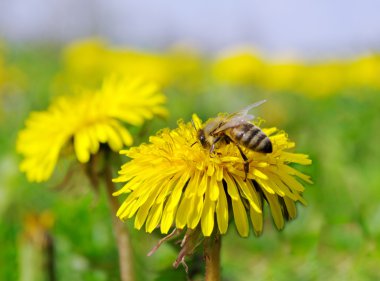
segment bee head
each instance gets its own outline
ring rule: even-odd
[[[197,128],[193,119],[192,118],[191,122],[197,134],[197,138],[200,142],[203,147],[206,148],[208,147],[208,144],[205,132],[205,130],[200,128]],[[192,144],[193,145],[196,143]]]
[[[204,148],[208,147],[208,144],[207,139],[205,133],[203,129],[199,129],[197,132],[197,137],[201,144]]]

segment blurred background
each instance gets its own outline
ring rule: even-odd
[[[277,56],[285,54],[306,57],[341,57],[379,49],[380,22],[377,18],[377,12],[380,4],[376,0],[351,1],[336,0],[308,1],[293,0],[284,2],[275,0],[263,2],[256,0],[220,1],[212,0],[207,2],[196,0],[189,3],[182,3],[172,0],[164,0],[157,4],[150,1],[90,0],[79,1],[69,0],[60,1],[32,0],[1,0],[0,34],[6,39],[15,42],[68,42],[80,38],[97,35],[108,39],[115,43],[124,44],[140,48],[166,48],[174,44],[186,43],[206,51],[218,51],[237,44],[249,44],[264,53]]]
[[[41,184],[29,183],[18,168],[21,158],[15,151],[16,138],[30,112],[46,109],[56,96],[70,94],[76,86],[96,88],[104,77],[112,73],[143,76],[160,84],[168,99],[167,106],[171,116],[166,120],[156,120],[150,123],[140,141],[144,141],[162,127],[174,128],[178,119],[189,120],[194,111],[205,120],[220,112],[232,112],[264,98],[269,100],[254,113],[266,121],[260,126],[275,126],[286,131],[296,143],[296,152],[309,154],[314,163],[307,167],[295,167],[312,176],[315,185],[306,186],[305,196],[309,206],[298,206],[298,219],[288,223],[283,231],[277,233],[267,212],[264,233],[259,239],[252,234],[247,238],[240,238],[232,225],[223,242],[222,265],[223,280],[270,280],[379,280],[380,200],[379,148],[380,106],[380,23],[378,19],[379,1],[300,1],[199,1],[183,2],[168,0],[158,2],[146,1],[0,0],[0,280],[49,280],[35,272],[36,261],[43,255],[49,255],[58,280],[118,280],[117,265],[117,251],[113,241],[110,214],[103,194],[94,194],[84,181],[71,189],[57,189],[58,182],[53,180]],[[150,258],[145,255],[160,237],[158,233],[151,235],[136,231],[129,223],[135,254],[135,265],[139,280],[186,280],[183,269],[172,270],[171,265],[177,254],[176,247],[165,245]]]

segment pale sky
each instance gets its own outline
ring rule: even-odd
[[[151,49],[162,48],[180,42],[187,42],[205,51],[218,51],[240,44],[250,45],[265,53],[276,55],[287,54],[301,56],[322,56],[327,57],[337,55],[342,56],[380,49],[380,1],[370,0],[266,0],[237,0],[233,1],[213,0],[195,0],[189,1],[167,0],[155,1],[139,0],[0,0],[0,38],[15,42],[34,41],[61,41],[65,42],[80,38],[99,35],[114,43],[128,44],[133,46]]]

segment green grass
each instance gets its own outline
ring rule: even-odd
[[[222,263],[222,276],[226,280],[379,280],[380,252],[376,249],[380,239],[380,175],[379,171],[380,147],[380,92],[366,89],[337,93],[321,100],[294,93],[265,93],[256,89],[227,87],[210,82],[201,88],[181,90],[180,86],[166,90],[170,115],[169,120],[151,122],[146,138],[160,128],[168,126],[174,128],[178,118],[190,120],[192,112],[197,112],[204,120],[222,111],[233,111],[265,97],[269,102],[257,109],[256,114],[266,119],[265,125],[283,128],[297,144],[296,151],[309,154],[313,161],[313,166],[298,168],[311,176],[315,184],[307,187],[304,195],[308,203],[308,207],[298,206],[299,214],[297,219],[287,224],[282,232],[276,231],[267,211],[264,234],[260,237],[239,238],[233,225],[223,240]],[[117,252],[113,240],[109,211],[103,193],[95,196],[83,181],[75,191],[53,189],[55,183],[34,184],[28,183],[24,175],[18,171],[19,156],[15,152],[16,137],[30,111],[45,109],[51,99],[51,83],[59,69],[59,52],[57,48],[32,46],[34,47],[9,49],[6,55],[7,62],[21,71],[23,87],[1,96],[2,114],[0,133],[0,280],[18,280],[22,272],[28,269],[20,265],[20,256],[27,244],[22,238],[25,231],[25,216],[30,213],[40,213],[48,209],[56,219],[50,232],[55,242],[57,280],[118,280]],[[134,230],[129,222],[133,238],[136,264],[139,280],[185,280],[183,269],[169,270],[176,255],[176,249],[167,244],[152,257],[145,256],[161,235],[150,235]]]

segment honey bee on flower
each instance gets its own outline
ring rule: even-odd
[[[248,159],[242,150],[240,146],[242,146],[253,151],[264,153],[271,153],[273,150],[272,143],[266,134],[257,126],[249,122],[255,117],[248,114],[249,110],[260,105],[267,100],[263,100],[250,105],[238,112],[225,116],[221,115],[208,121],[203,127],[197,130],[197,135],[199,140],[203,147],[210,148],[210,154],[214,151],[216,144],[221,141],[225,141],[227,144],[231,142],[235,144],[244,160],[244,167],[245,175],[247,176],[249,169],[249,164]]]

